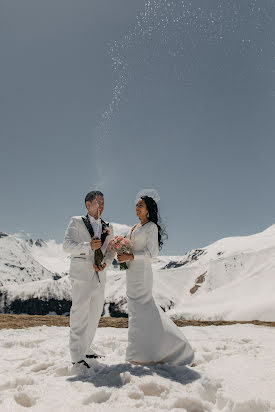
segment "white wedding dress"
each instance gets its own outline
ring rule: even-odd
[[[191,363],[194,357],[194,353],[188,341],[180,330],[155,302],[152,295],[153,277],[151,265],[151,260],[158,255],[158,229],[156,223],[149,222],[144,225],[138,224],[128,235],[131,239],[133,243],[133,248],[134,260],[127,262],[128,269],[126,273],[128,309],[129,316],[128,345],[126,355],[126,360],[134,364],[149,365],[153,365],[157,363],[162,363],[179,364],[183,365]]]

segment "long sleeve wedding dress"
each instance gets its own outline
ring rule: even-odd
[[[128,268],[126,272],[127,282],[127,293],[129,320],[128,341],[128,346],[126,356],[126,360],[134,364],[149,365],[160,363],[180,364],[182,365],[192,363],[194,356],[193,349],[181,331],[156,303],[152,295],[153,279],[151,264],[152,259],[158,255],[158,229],[156,224],[151,221],[143,225],[139,224],[128,234],[133,243],[133,249],[134,259],[127,263]]]

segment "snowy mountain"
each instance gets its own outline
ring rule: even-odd
[[[47,246],[46,242],[42,239],[41,238],[39,239],[34,240],[31,238],[26,240],[29,245],[32,246],[37,246],[43,248],[41,247]]]
[[[27,282],[35,281],[49,278],[53,278],[54,274],[47,268],[42,265],[33,257],[31,248],[27,241],[18,238],[12,235],[3,235],[1,231],[0,242],[0,286],[4,285],[17,283],[20,284]]]
[[[63,251],[62,244],[57,244],[55,240],[50,240],[43,243],[41,248],[40,246],[34,244],[31,249],[31,253],[34,259],[42,265],[47,267],[50,271],[55,272],[61,275],[67,274],[69,270],[70,259],[67,253]]]
[[[68,314],[71,306],[71,289],[69,277],[65,276],[58,279],[48,279],[20,284],[12,284],[0,287],[0,313],[14,313],[18,314],[22,313],[46,315],[47,314]]]
[[[255,320],[275,321],[275,224],[264,231],[255,235],[238,237],[224,238],[204,248],[192,250],[182,257],[160,256],[153,262],[154,282],[154,288],[153,292],[157,302],[169,315],[175,318],[210,320]],[[68,313],[70,302],[70,282],[67,276],[54,280],[52,274],[41,280],[30,283],[18,284],[4,281],[5,285],[0,288],[0,311],[31,313]],[[107,274],[105,309],[105,314],[113,316],[127,316],[126,287],[126,274],[117,270],[109,270]],[[62,250],[62,246],[50,240],[44,247],[35,246],[31,248],[26,246],[29,258],[41,263],[51,271],[65,274],[68,270],[69,260]],[[0,270],[0,278],[2,281],[2,270]],[[0,242],[7,238],[3,237]]]
[[[176,261],[178,267],[162,271],[170,274],[167,287],[174,295],[175,306],[170,310],[170,316],[177,318],[200,319],[250,320],[254,319],[275,321],[275,299],[274,295],[275,285],[275,224],[262,232],[251,236],[235,237],[222,239],[205,248],[189,253],[181,259]],[[169,286],[173,284],[173,292]]]

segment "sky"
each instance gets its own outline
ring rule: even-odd
[[[254,234],[275,223],[274,161],[275,145],[275,49],[274,0],[198,0],[194,1],[172,0],[115,0],[46,0],[0,0],[0,47],[1,57],[0,80],[0,231],[11,233],[22,231],[25,235],[61,242],[71,216],[85,214],[84,197],[90,190],[101,189],[105,196],[104,220],[131,225],[136,224],[135,195],[141,188],[155,188],[160,194],[159,210],[169,236],[161,254],[180,255],[191,249],[203,247],[223,237]]]

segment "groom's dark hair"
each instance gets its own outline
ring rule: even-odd
[[[92,201],[97,197],[95,196],[100,196],[104,197],[103,193],[100,191],[92,191],[88,193],[85,197],[85,205],[87,201],[93,202]]]

